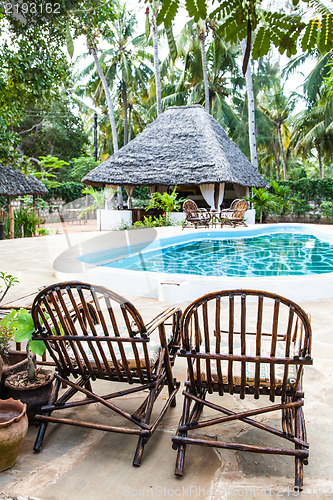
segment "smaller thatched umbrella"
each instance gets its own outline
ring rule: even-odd
[[[27,195],[38,195],[45,194],[49,191],[41,182],[31,175],[26,176],[20,171],[7,166],[0,166],[0,196],[8,197],[11,201],[15,197]],[[9,212],[10,226],[10,238],[14,238],[14,217],[13,206],[10,200]]]

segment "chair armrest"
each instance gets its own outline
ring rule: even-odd
[[[147,335],[150,336],[153,331],[159,326],[165,322],[168,319],[177,313],[181,313],[181,309],[172,307],[165,310],[158,315],[154,318],[148,323],[146,325],[147,331]]]

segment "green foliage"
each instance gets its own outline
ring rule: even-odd
[[[33,334],[35,330],[34,323],[30,313],[25,309],[21,309],[18,311],[14,309],[0,321],[0,326],[3,326],[13,333],[15,342],[20,342],[29,341],[29,348],[32,352],[41,356],[45,353],[46,347],[43,341],[35,341],[31,340]]]
[[[271,11],[268,6],[263,7],[263,2],[259,1],[244,2],[243,0],[217,0],[214,5],[215,9],[208,16],[206,0],[186,0],[185,4],[189,15],[196,23],[200,19],[209,19],[214,22],[220,21],[217,31],[227,42],[237,43],[246,37],[249,26],[252,33],[257,32],[252,50],[253,59],[257,59],[267,54],[272,45],[278,48],[279,52],[290,57],[297,52],[297,41],[301,37],[302,49],[311,52],[316,46],[323,53],[329,52],[333,45],[333,15],[328,8],[321,9],[320,18],[313,19],[307,22],[299,14],[298,6],[301,0],[293,0],[293,7],[291,14]],[[163,6],[158,17],[158,24],[165,23],[170,24],[173,20],[177,9],[180,4],[180,0],[163,0]],[[308,0],[303,0],[303,3],[308,4]]]
[[[145,210],[154,209],[159,209],[165,211],[166,213],[174,211],[179,211],[181,207],[181,203],[185,200],[181,199],[177,199],[178,194],[176,191],[177,187],[174,187],[170,194],[166,192],[162,194],[157,192],[152,194],[151,202]]]
[[[52,187],[47,181],[45,184],[49,191],[46,195],[43,195],[43,199],[48,200],[52,198],[61,198],[67,203],[76,200],[82,196],[82,190],[84,189],[84,185],[80,183],[74,182],[69,182],[60,184]]]
[[[324,216],[328,218],[329,222],[333,220],[333,202],[327,201],[323,201],[325,202],[321,203],[320,207]]]
[[[261,224],[262,223],[264,215],[268,215],[274,208],[274,196],[263,188],[252,188],[252,196],[245,198],[252,203],[256,211],[256,216],[259,220]]]
[[[149,216],[147,217],[145,216],[143,221],[138,221],[133,224],[134,227],[144,227],[149,228],[158,227],[171,226],[172,224],[167,214],[165,215],[160,215],[157,217]]]
[[[2,302],[4,298],[11,286],[12,286],[16,283],[19,283],[19,280],[14,276],[8,273],[1,271],[0,272],[0,284],[2,281],[2,285],[0,287],[1,294],[0,295],[0,303]],[[2,291],[3,286],[5,287],[4,291]]]
[[[311,206],[307,201],[298,197],[293,197],[292,199],[293,211],[298,217],[308,215],[312,207]]]
[[[89,157],[78,157],[80,158],[75,158],[71,161],[74,163],[69,175],[76,182],[80,182],[85,175],[97,166],[98,166],[98,162],[96,162],[93,158]]]
[[[31,209],[27,209],[21,206],[18,210],[14,210],[14,234],[15,238],[27,237],[31,237],[35,236],[37,226],[40,224],[40,220],[38,216]],[[10,233],[9,222],[9,218],[7,218],[5,222],[4,230],[6,238],[8,238]]]
[[[284,185],[289,187],[293,196],[296,196],[305,200],[314,202],[318,206],[324,201],[333,201],[333,179],[329,178],[319,179],[306,179],[308,178],[295,181],[280,181],[279,184]]]
[[[48,185],[51,187],[56,187],[59,183],[53,181],[57,178],[56,170],[69,165],[69,163],[59,159],[60,158],[50,155],[46,156],[40,156],[40,165],[41,171],[34,171],[33,175],[38,179],[43,182],[48,181]]]
[[[15,333],[8,328],[0,324],[0,356],[6,356],[10,347],[10,344],[13,339]]]
[[[51,234],[50,230],[46,228],[37,228],[36,232],[38,236],[46,236]]]

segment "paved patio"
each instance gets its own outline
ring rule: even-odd
[[[177,407],[169,410],[156,433],[146,447],[141,467],[136,469],[131,465],[137,438],[67,426],[49,425],[42,452],[34,454],[32,448],[37,429],[31,426],[20,451],[17,463],[12,469],[0,474],[0,490],[4,498],[26,498],[46,500],[68,500],[175,497],[186,498],[263,498],[272,496],[293,497],[293,459],[269,455],[264,456],[210,448],[188,447],[184,478],[176,479],[173,474],[176,453],[171,447],[171,438],[179,419],[182,404],[181,395],[179,391]],[[312,316],[314,365],[305,369],[305,410],[310,446],[309,465],[305,467],[303,496],[318,498],[333,496],[333,392],[332,379],[333,340],[332,329],[333,299],[299,303]],[[53,273],[52,263],[55,257],[71,245],[77,244],[98,233],[77,233],[32,239],[0,241],[0,269],[15,275],[21,280],[8,294],[8,300],[17,298],[50,283],[57,281]],[[223,427],[211,427],[203,433],[213,440],[223,432],[223,440],[253,442],[275,446],[280,442],[269,434],[261,436],[259,430],[233,421]],[[163,309],[165,305],[154,299],[129,297],[147,320]],[[108,423],[108,411],[94,403],[83,410],[87,417],[104,423]],[[226,396],[233,408],[251,408],[257,403],[251,399],[241,401],[238,397]],[[187,374],[183,360],[177,359],[175,375],[183,383]],[[129,412],[138,403],[133,396],[126,399],[126,406]],[[274,414],[261,416],[260,420],[274,425]],[[211,410],[205,409],[205,417],[209,418]],[[76,411],[68,410],[68,415],[74,415]],[[106,382],[98,382],[101,387]],[[212,401],[219,397],[214,395]]]

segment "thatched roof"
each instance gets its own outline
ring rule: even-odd
[[[47,188],[38,180],[34,176],[30,175],[25,176],[21,171],[14,169],[8,166],[0,166],[0,196],[11,197],[21,196],[30,194],[35,195],[44,194],[48,192]]]
[[[251,187],[264,187],[268,184],[258,173],[238,147],[227,135],[219,123],[200,105],[188,106],[170,107],[128,144],[89,173],[83,178],[83,182],[93,185],[113,184],[118,185],[152,185],[156,184],[173,185],[182,185],[189,184],[196,185],[206,183],[229,182]]]

